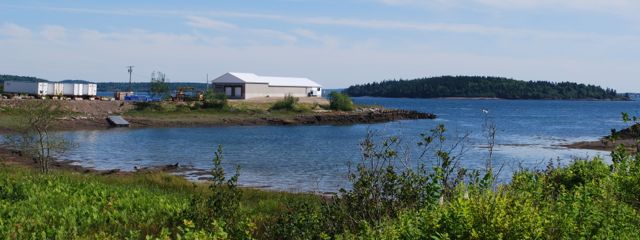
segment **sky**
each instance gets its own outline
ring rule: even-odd
[[[112,81],[129,81],[126,66],[134,65],[133,82],[148,82],[153,71],[162,71],[173,82],[204,82],[228,72],[252,72],[258,75],[308,77],[329,88],[345,87],[354,84],[394,79],[406,79],[446,75],[475,75],[507,77],[523,80],[571,81],[613,88],[621,92],[640,92],[640,0],[630,0],[270,0],[132,1],[112,0],[108,1],[0,0],[0,73],[40,77],[50,80],[79,79],[101,82]]]

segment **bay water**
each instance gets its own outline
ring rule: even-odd
[[[609,133],[611,128],[619,129],[625,126],[621,119],[621,111],[636,114],[640,106],[638,101],[563,101],[539,100],[421,99],[354,98],[355,103],[435,113],[439,117],[434,120],[407,120],[376,124],[293,126],[248,126],[193,128],[158,128],[136,129],[117,128],[106,130],[72,131],[63,134],[79,146],[59,157],[63,159],[76,161],[78,165],[102,170],[109,169],[119,169],[129,171],[142,167],[159,166],[178,163],[192,170],[183,174],[190,178],[197,179],[213,165],[211,161],[218,145],[222,145],[224,150],[223,164],[228,173],[232,173],[237,165],[241,167],[239,184],[246,186],[297,192],[334,192],[343,187],[348,187],[346,176],[349,168],[360,161],[361,155],[359,144],[370,130],[375,132],[377,139],[396,135],[407,148],[414,148],[420,139],[419,134],[427,132],[439,124],[444,124],[448,132],[447,136],[452,142],[468,134],[464,144],[465,150],[461,156],[461,165],[471,169],[482,169],[488,155],[487,140],[483,132],[483,125],[487,119],[494,122],[497,129],[494,165],[504,166],[499,179],[507,182],[512,172],[520,168],[542,169],[551,160],[565,164],[577,158],[589,158],[599,156],[607,159],[608,152],[590,150],[568,149],[560,145],[579,141],[596,140]]]

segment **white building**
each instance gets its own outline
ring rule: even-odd
[[[225,93],[229,98],[238,99],[246,99],[260,97],[283,97],[287,95],[291,95],[295,97],[318,97],[322,96],[322,86],[319,84],[307,78],[283,77],[261,76],[251,73],[237,73],[229,72],[213,80],[212,82],[216,91]]]

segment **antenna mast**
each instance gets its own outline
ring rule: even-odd
[[[128,92],[131,92],[132,90],[132,85],[131,87],[132,81],[131,83],[132,77],[133,67],[135,66],[127,66],[129,75],[129,85]]]

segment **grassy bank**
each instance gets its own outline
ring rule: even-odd
[[[24,110],[37,102],[46,101],[52,105],[57,105],[68,111],[68,116],[61,117],[51,128],[55,130],[105,129],[109,127],[106,117],[110,115],[122,115],[132,123],[131,127],[171,127],[253,125],[323,124],[344,124],[385,122],[404,119],[416,119],[435,118],[432,114],[402,111],[381,111],[381,108],[357,108],[347,96],[334,93],[335,98],[329,99],[311,97],[299,98],[290,97],[280,98],[261,98],[246,100],[228,100],[223,95],[214,95],[202,101],[176,102],[169,101],[159,102],[87,101],[27,100],[0,100],[0,132],[9,132],[15,128],[20,118],[25,118]]]
[[[168,236],[174,237],[187,235],[191,231],[195,231],[191,221],[185,217],[194,199],[206,199],[211,193],[207,185],[189,182],[181,178],[162,173],[133,174],[105,176],[64,171],[55,171],[49,174],[43,174],[25,167],[3,165],[0,169],[0,238],[5,239],[51,238],[60,239],[138,239],[147,236],[159,237]],[[251,226],[250,233],[260,236],[260,229],[264,229],[270,218],[284,211],[283,203],[292,201],[319,202],[321,197],[312,195],[262,191],[243,188],[238,215],[249,216],[247,226]],[[206,228],[206,236],[217,236],[223,238],[226,234],[223,229]]]
[[[416,193],[431,193],[418,198],[421,204],[413,205],[402,191],[410,190],[402,182],[407,176],[384,180],[385,188],[395,189],[396,198],[380,199],[372,198],[377,188],[356,189],[344,193],[343,198],[329,200],[313,195],[242,189],[236,210],[226,218],[202,219],[211,216],[212,209],[202,205],[194,207],[194,202],[203,203],[217,193],[204,184],[197,184],[163,173],[130,174],[106,176],[57,170],[45,175],[25,167],[4,165],[0,166],[0,238],[7,239],[141,239],[146,238],[219,239],[480,239],[635,239],[640,233],[640,158],[625,155],[624,159],[610,167],[598,159],[587,161],[577,161],[566,167],[550,166],[544,171],[521,171],[515,174],[511,183],[492,187],[472,182],[458,184],[447,197],[439,193],[444,188],[436,181]],[[385,210],[380,214],[374,214],[376,210]],[[234,203],[222,201],[223,206]],[[412,186],[419,186],[420,182],[413,182]]]
[[[360,144],[362,160],[354,164],[347,175],[351,187],[330,198],[315,195],[274,192],[237,188],[240,171],[233,175],[224,173],[222,146],[214,154],[210,183],[192,183],[178,177],[159,172],[117,173],[113,175],[89,174],[56,169],[37,171],[31,168],[5,164],[0,164],[0,238],[13,239],[302,239],[636,239],[640,232],[640,155],[619,146],[611,153],[612,165],[600,159],[576,160],[566,165],[550,161],[545,169],[518,169],[508,183],[496,182],[501,167],[493,165],[492,157],[496,127],[487,117],[484,131],[488,144],[486,157],[476,155],[473,162],[484,161],[484,168],[467,169],[461,162],[465,139],[447,139],[447,130],[443,124],[420,134],[419,140],[412,146],[396,137],[382,137],[370,132]],[[50,159],[21,156],[30,153],[13,150],[0,156],[0,162],[8,162],[20,155],[23,163]]]

